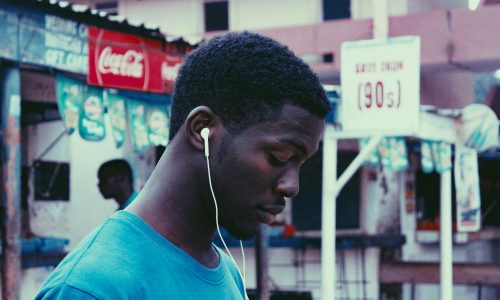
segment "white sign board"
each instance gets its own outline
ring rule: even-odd
[[[343,43],[341,47],[341,98],[339,118],[343,133],[352,133],[353,137],[377,134],[390,135],[411,135],[417,132],[419,123],[420,77],[420,37],[409,36],[379,40],[372,40],[349,42]]]
[[[479,231],[481,224],[481,204],[479,180],[478,167],[478,159],[476,151],[456,144],[455,151],[455,166],[454,171],[456,194],[456,210],[457,230],[461,232]]]

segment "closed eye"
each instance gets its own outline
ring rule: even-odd
[[[287,161],[283,161],[274,156],[275,155],[269,154],[268,156],[268,160],[271,165],[275,167],[282,167],[286,165]]]

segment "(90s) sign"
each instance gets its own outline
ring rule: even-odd
[[[386,40],[369,40],[344,43],[341,48],[341,89],[340,122],[344,131],[349,132],[367,132],[397,135],[409,135],[415,133],[418,128],[419,115],[420,61],[420,37],[399,37]]]

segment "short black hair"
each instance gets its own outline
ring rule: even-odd
[[[123,175],[127,176],[130,181],[130,184],[133,185],[133,175],[132,170],[130,164],[126,160],[122,159],[114,159],[105,162],[99,167],[98,172],[98,176],[99,180],[110,177],[118,175]]]
[[[174,88],[172,102],[169,139],[172,140],[184,122],[191,110],[200,105],[205,105],[220,117],[225,126],[230,132],[235,133],[253,125],[271,119],[286,104],[296,105],[322,118],[331,110],[324,90],[318,78],[304,62],[285,46],[270,38],[255,33],[245,32],[233,32],[218,36],[202,44],[187,56],[179,71]]]

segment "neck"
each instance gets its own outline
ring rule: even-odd
[[[120,205],[124,204],[129,198],[133,192],[133,190],[131,186],[130,185],[126,185],[120,189],[120,193],[117,194],[114,199]]]
[[[191,163],[198,157],[190,158],[189,149],[179,149],[182,145],[171,143],[163,155],[138,198],[127,209],[139,216],[161,235],[186,252],[201,263],[209,267],[215,267],[218,263],[218,257],[212,246],[212,240],[216,230],[213,217],[207,213],[207,209],[203,204],[206,197],[200,190],[201,183],[195,178],[206,178],[196,172],[195,164]],[[183,153],[183,157],[176,157],[173,153]],[[202,160],[202,154],[196,152]]]

